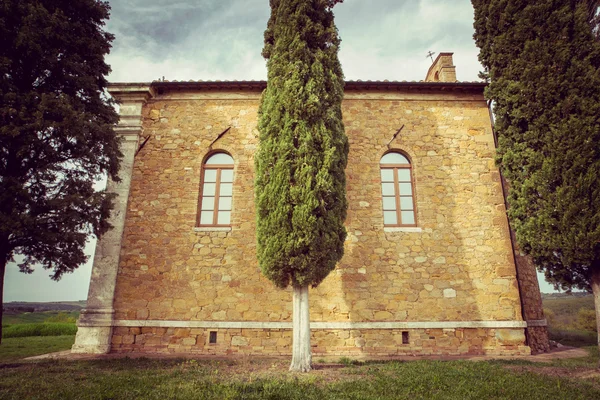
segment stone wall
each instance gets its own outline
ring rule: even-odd
[[[378,358],[408,355],[501,355],[530,354],[529,346],[522,345],[525,339],[523,329],[466,329],[423,329],[401,330],[397,329],[347,330],[312,330],[311,337],[313,357],[326,356],[344,356]],[[216,330],[197,328],[134,328],[120,327],[116,329],[112,339],[114,352],[180,353],[221,355],[225,354],[250,355],[291,355],[292,347],[292,332],[288,329],[236,329]],[[216,332],[216,343],[209,343],[210,331]]]
[[[405,91],[348,92],[343,105],[344,121],[350,144],[347,193],[349,204],[345,255],[334,272],[311,294],[311,322],[403,322],[478,321],[522,321],[520,300],[499,175],[494,163],[494,145],[487,107],[482,95],[456,92],[427,92]],[[147,103],[143,111],[144,135],[150,138],[136,157],[114,304],[116,321],[234,321],[289,322],[291,318],[291,290],[278,290],[259,273],[255,251],[253,188],[253,157],[257,144],[257,113],[259,93],[250,91],[192,92],[165,92]],[[202,161],[211,150],[225,150],[235,159],[232,228],[227,231],[195,228]],[[417,228],[383,229],[379,160],[389,149],[402,151],[412,159],[417,205]],[[185,351],[211,352],[203,344],[204,331],[188,332],[194,338],[183,342],[173,328],[142,328],[116,328],[113,340],[114,351],[142,350],[158,346]],[[450,340],[431,352],[469,353],[474,343],[468,333]],[[477,352],[522,352],[525,341],[505,347],[494,342],[495,331],[489,328],[484,335],[491,338]],[[314,348],[351,353],[357,345],[325,345],[326,337],[342,333],[316,331],[313,341]],[[395,330],[367,330],[360,335],[383,335],[393,341],[379,340],[382,353],[393,351]],[[264,345],[265,352],[287,351],[289,331],[280,331],[280,345]],[[209,347],[221,355],[234,349],[232,344]],[[408,351],[425,354],[429,350],[413,341]],[[153,332],[152,344],[147,343],[145,334]],[[395,132],[404,125],[398,137],[390,143]],[[208,148],[228,126],[230,130]],[[277,335],[277,331],[267,330],[265,334]],[[413,338],[429,334],[424,330]],[[229,330],[222,335],[237,336]]]

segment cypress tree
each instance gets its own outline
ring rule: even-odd
[[[268,75],[267,87],[262,96],[259,112],[259,147],[255,161],[256,174],[255,187],[257,214],[257,250],[259,264],[263,274],[279,288],[293,287],[294,303],[294,346],[291,370],[308,371],[311,366],[308,303],[308,286],[318,286],[333,269],[343,254],[343,246],[346,235],[344,224],[347,207],[345,192],[345,168],[347,163],[348,143],[342,120],[341,104],[343,97],[343,73],[337,56],[340,42],[331,8],[341,0],[270,0],[271,14],[265,34],[263,54],[267,61]]]
[[[498,137],[498,163],[510,186],[508,215],[520,248],[532,257],[537,266],[555,286],[568,290],[576,287],[594,292],[599,332],[600,328],[600,42],[594,38],[594,19],[598,11],[598,2],[581,0],[473,0],[475,12],[475,40],[480,50],[480,58],[490,83],[485,95],[494,101],[495,127]]]
[[[120,156],[119,143],[112,126],[119,120],[112,103],[105,95],[106,81],[110,68],[104,61],[104,55],[108,53],[113,36],[103,30],[104,21],[110,16],[108,3],[95,0],[3,0],[0,4],[0,300],[2,296],[5,268],[17,253],[23,256],[19,269],[29,274],[37,263],[50,270],[52,279],[58,280],[65,273],[71,272],[86,261],[84,246],[90,233],[99,236],[109,228],[106,218],[111,206],[111,196],[94,190],[94,183],[105,174],[116,180]]]

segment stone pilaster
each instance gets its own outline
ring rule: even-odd
[[[109,86],[109,91],[120,103],[120,120],[114,131],[121,137],[121,150],[123,157],[119,173],[120,183],[109,179],[106,190],[117,194],[109,222],[114,227],[109,231],[97,242],[89,289],[86,309],[83,310],[78,321],[78,330],[72,352],[77,353],[83,353],[102,354],[110,351],[114,312],[113,305],[121,247],[135,155],[139,145],[139,138],[142,131],[142,108],[146,101],[154,95],[152,89],[149,84],[114,84]]]

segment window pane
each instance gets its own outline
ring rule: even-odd
[[[221,182],[229,183],[233,182],[233,170],[231,169],[223,169],[222,171],[221,169],[221,174],[220,178]]]
[[[205,211],[214,210],[214,197],[203,197],[202,199],[202,203],[201,210],[207,210]]]
[[[394,189],[394,184],[392,183],[382,183],[382,193],[384,196],[388,195],[393,195],[395,194]]]
[[[401,212],[402,224],[405,225],[411,225],[415,224],[415,220],[414,211],[403,211]]]
[[[215,188],[216,184],[214,183],[205,183],[203,187],[203,191],[202,193],[203,197],[206,196],[214,196],[215,194]]]
[[[213,169],[206,169],[204,172],[204,182],[216,182],[216,179],[217,171]]]
[[[399,187],[400,191],[399,190],[400,195],[411,195],[412,197],[411,183],[399,183]]]
[[[400,198],[401,210],[413,210],[414,208],[413,204],[413,200],[412,196],[410,197],[402,197]]]
[[[201,213],[200,224],[203,225],[212,225],[213,223],[213,218],[214,212],[212,211],[202,211]]]
[[[205,164],[210,165],[220,164],[221,165],[226,165],[233,164],[233,160],[232,157],[224,153],[217,153],[213,155],[205,162]]]
[[[218,209],[221,211],[227,210],[231,210],[232,200],[232,198],[230,197],[220,197],[219,200],[219,204]]]
[[[398,221],[397,220],[397,216],[396,211],[384,211],[384,224],[387,225],[397,225]]]
[[[222,183],[220,186],[220,196],[232,196],[232,184],[230,183]]]
[[[395,197],[383,197],[383,210],[396,210],[396,201]]]
[[[398,169],[398,180],[401,182],[410,182],[410,170],[405,168],[400,168],[402,169]]]
[[[382,157],[381,162],[381,164],[409,164],[409,162],[407,158],[402,155],[403,154],[392,152],[394,153],[388,153]]]
[[[391,169],[381,169],[381,178],[382,182],[393,182],[394,178],[393,170]]]
[[[221,225],[226,225],[230,224],[230,215],[231,215],[230,211],[219,211],[218,214],[218,224]]]

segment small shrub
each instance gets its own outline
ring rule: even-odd
[[[61,312],[56,315],[46,318],[44,322],[53,323],[68,323],[73,324],[76,322],[76,318],[73,316],[65,312]]]
[[[347,357],[341,357],[338,362],[346,367],[348,367],[358,365],[361,363],[359,362],[351,359]]]
[[[548,324],[553,327],[557,327],[556,315],[554,311],[548,308],[543,308],[543,312]]]
[[[2,336],[4,338],[19,337],[42,336],[52,336],[71,335],[75,335],[77,331],[76,325],[71,323],[43,323],[41,324],[17,324],[8,326],[6,329],[3,329]]]
[[[596,321],[596,315],[595,310],[586,309],[582,308],[578,310],[577,316],[576,325],[578,329],[588,331],[596,332],[597,328]]]

